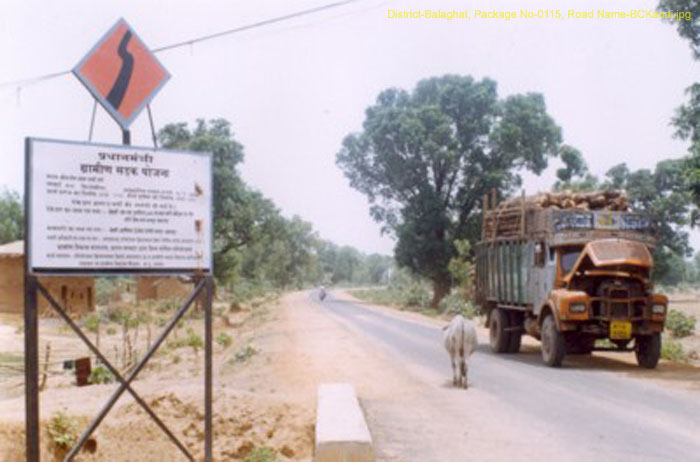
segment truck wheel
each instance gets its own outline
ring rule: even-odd
[[[509,353],[519,353],[521,346],[522,332],[518,330],[512,330],[507,332],[509,337],[508,347],[506,351]],[[518,327],[519,329],[522,325],[522,315],[516,311],[511,311],[508,313],[509,321],[509,327],[512,328]]]
[[[542,345],[542,357],[546,365],[553,367],[560,367],[562,363],[565,353],[566,345],[564,337],[562,333],[558,331],[554,317],[551,314],[546,316],[543,322],[541,339]]]
[[[507,312],[499,308],[496,308],[492,310],[489,327],[489,333],[491,349],[497,353],[502,353],[506,352],[509,346],[510,338],[508,331],[505,330],[509,325]]]
[[[636,337],[635,350],[637,361],[639,366],[645,368],[652,369],[656,367],[661,353],[661,338],[660,333],[654,333],[654,334]]]

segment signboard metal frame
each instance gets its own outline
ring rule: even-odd
[[[129,393],[188,460],[195,461],[189,450],[165,424],[130,385],[197,299],[203,299],[204,321],[204,357],[204,461],[211,462],[213,457],[213,410],[212,405],[213,389],[213,331],[212,318],[214,289],[213,272],[213,174],[212,155],[204,153],[210,159],[211,188],[209,209],[211,238],[210,271],[177,269],[170,271],[143,269],[126,269],[122,271],[73,270],[67,271],[33,272],[30,265],[32,243],[31,222],[32,141],[58,142],[124,149],[122,145],[84,143],[40,138],[25,138],[25,241],[24,266],[25,386],[25,429],[26,461],[31,462],[40,462],[39,364],[38,297],[43,296],[55,312],[62,318],[98,359],[114,376],[119,385],[99,413],[90,423],[63,460],[72,461],[125,391]],[[82,331],[67,312],[67,308],[60,305],[41,282],[39,276],[60,275],[64,277],[78,276],[141,275],[157,275],[170,276],[176,274],[191,275],[195,284],[194,288],[161,333],[149,347],[145,354],[124,378]],[[151,151],[164,152],[148,148],[141,148]]]
[[[32,234],[32,199],[31,195],[33,174],[32,165],[33,154],[32,149],[32,142],[46,142],[73,145],[89,146],[118,149],[124,149],[124,145],[120,145],[101,143],[91,143],[35,137],[27,137],[25,145],[26,154],[25,171],[25,227],[27,239],[25,239],[25,260],[28,266],[28,272],[33,275],[53,276],[130,276],[146,275],[151,276],[194,275],[205,275],[213,271],[213,192],[209,197],[209,242],[211,247],[209,251],[209,267],[185,269],[181,268],[151,268],[145,269],[89,268],[55,268],[45,269],[32,267],[32,246],[29,238]],[[213,155],[208,152],[187,152],[193,155],[200,155],[209,159],[210,183],[213,189]],[[185,151],[174,151],[134,146],[133,149],[139,149],[161,153],[181,153]]]
[[[124,131],[127,131],[132,122],[159,92],[172,76],[152,52],[148,48],[140,37],[124,18],[120,18],[97,42],[72,70],[72,72],[88,90],[93,97],[98,100],[101,104]],[[163,80],[150,93],[133,112],[129,118],[124,118],[106,99],[88,79],[80,73],[80,69],[85,63],[122,23],[144,47],[148,52],[151,58],[155,60],[165,73]]]

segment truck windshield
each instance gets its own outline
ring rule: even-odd
[[[565,247],[560,250],[560,266],[563,274],[568,274],[573,268],[581,252],[582,248],[583,247],[578,246],[574,247]]]

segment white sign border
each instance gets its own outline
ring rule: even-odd
[[[176,275],[213,276],[214,268],[214,223],[213,208],[214,174],[213,156],[212,152],[186,151],[177,151],[144,146],[136,146],[119,144],[99,143],[66,140],[38,137],[25,137],[25,183],[24,206],[24,256],[25,274],[32,276],[49,276],[72,277],[99,276],[172,276]],[[209,168],[211,177],[210,184],[211,188],[210,195],[209,217],[210,229],[210,261],[209,268],[162,268],[144,269],[126,268],[122,269],[108,268],[92,268],[88,269],[76,268],[54,268],[37,271],[32,267],[32,247],[31,243],[32,225],[31,195],[32,185],[32,145],[36,142],[42,142],[121,149],[130,149],[154,151],[161,153],[186,153],[206,157],[209,161]]]

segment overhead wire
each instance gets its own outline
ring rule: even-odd
[[[191,39],[159,47],[152,50],[153,53],[158,53],[199,43],[212,40],[266,26],[333,9],[350,4],[360,2],[364,0],[343,0],[272,18],[210,34],[201,36]],[[0,83],[0,89],[9,88],[20,88],[63,76],[72,73],[71,69],[58,72],[55,72],[38,76]]]

